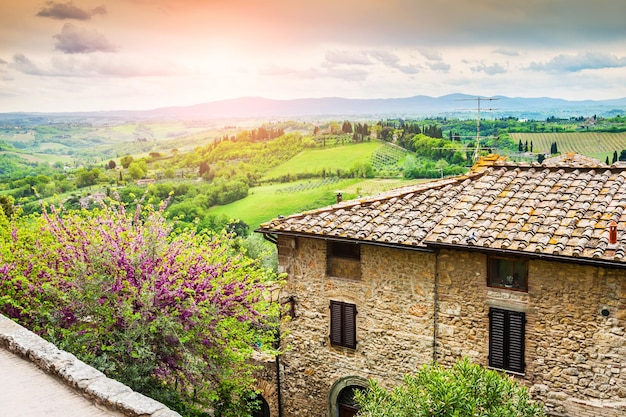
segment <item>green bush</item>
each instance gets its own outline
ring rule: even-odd
[[[355,399],[361,408],[358,415],[365,417],[476,417],[537,417],[545,415],[542,405],[530,401],[527,388],[519,385],[511,376],[470,363],[466,358],[456,363],[452,368],[446,369],[437,364],[424,365],[415,375],[404,375],[403,385],[387,390],[383,388],[374,380],[370,380],[369,388],[363,392],[355,391]]]

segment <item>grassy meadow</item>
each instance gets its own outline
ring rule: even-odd
[[[324,148],[306,149],[288,161],[268,171],[265,175],[262,180],[270,180],[274,178],[279,178],[288,174],[294,176],[300,173],[314,173],[319,172],[323,169],[331,174],[338,169],[345,170],[349,170],[355,163],[369,163],[373,152],[383,145],[377,141],[372,141]]]
[[[319,179],[312,180],[270,185],[252,188],[247,197],[224,206],[216,206],[209,209],[209,213],[226,216],[232,218],[240,218],[254,230],[262,223],[282,215],[288,215],[333,204],[336,202],[336,192],[342,191],[344,201],[362,196],[374,195],[391,189],[426,181],[424,180],[385,179],[345,179],[329,184],[315,186],[323,181]]]

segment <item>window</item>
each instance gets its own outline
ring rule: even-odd
[[[355,279],[361,279],[360,253],[360,245],[355,243],[337,242],[329,241],[327,245],[327,272],[329,276],[335,277]]]
[[[525,328],[525,313],[494,308],[490,308],[489,316],[490,320],[489,335],[489,366],[494,368],[506,370],[520,373],[524,373],[524,350]]]
[[[490,257],[488,260],[488,285],[494,287],[508,288],[523,291],[527,291],[527,260],[520,260]]]
[[[330,339],[331,345],[347,347],[347,348],[356,349],[356,313],[357,315],[356,305],[354,304],[330,300]]]

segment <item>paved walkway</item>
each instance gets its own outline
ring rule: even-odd
[[[108,411],[104,411],[96,407],[93,402],[79,394],[59,380],[52,376],[45,373],[35,365],[16,355],[0,347],[0,417],[100,417],[121,416],[121,414],[112,414]]]

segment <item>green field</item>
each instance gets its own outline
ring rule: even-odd
[[[336,191],[341,191],[345,200],[375,194],[392,189],[417,183],[426,180],[378,179],[345,179],[329,184],[315,187],[316,183],[321,183],[323,180],[316,179],[309,181],[302,181],[251,188],[248,197],[223,206],[212,207],[208,212],[212,214],[225,215],[230,218],[240,218],[253,229],[257,228],[261,223],[268,221],[280,215],[288,215],[333,204],[336,202]],[[299,185],[302,191],[290,191]]]
[[[327,148],[306,149],[288,161],[272,169],[266,173],[262,180],[269,180],[282,177],[288,174],[294,176],[300,173],[318,173],[323,169],[332,174],[336,169],[349,170],[355,163],[369,163],[373,152],[383,145],[377,141],[372,141],[355,144],[351,144]]]
[[[575,152],[587,156],[592,157],[604,162],[607,156],[612,160],[613,152],[617,150],[618,156],[622,149],[626,149],[626,132],[613,133],[605,132],[565,132],[561,133],[510,133],[511,138],[516,142],[520,141],[524,142],[533,143],[533,152],[538,153],[549,153],[551,144],[557,142],[557,148],[560,153]]]

